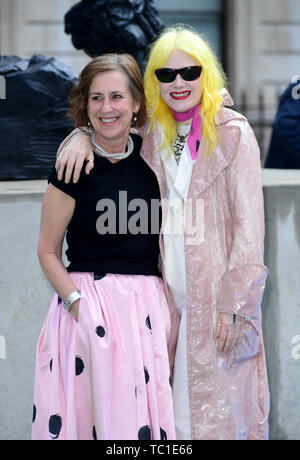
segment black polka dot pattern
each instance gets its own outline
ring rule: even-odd
[[[32,423],[34,423],[36,419],[36,407],[33,403],[33,412]]]
[[[62,418],[57,414],[53,415],[52,415],[49,420],[49,431],[51,439],[56,440],[54,439],[58,439],[61,431],[62,425]]]
[[[98,274],[94,273],[94,281],[97,281],[102,279],[107,275],[105,274]]]
[[[167,436],[166,431],[161,428],[160,429],[160,439],[163,440],[167,440]]]
[[[43,423],[42,428],[48,438],[54,440],[63,438],[67,433],[66,427],[69,421],[56,401],[54,406],[47,408],[46,414],[43,413],[44,408],[35,398],[33,406],[32,418],[33,428],[33,434],[38,433],[38,424]],[[152,363],[151,359],[138,364],[139,369],[138,374],[138,384],[134,384],[128,389],[129,393],[128,397],[133,398],[138,406],[148,394],[152,389],[152,385],[155,381],[155,377],[152,373]],[[89,372],[90,363],[83,349],[76,347],[70,350],[68,357],[71,361],[71,370],[73,377],[68,375],[68,378],[72,378],[76,380],[76,385],[84,385]],[[92,339],[96,344],[97,349],[110,338],[111,333],[109,323],[99,317],[91,326]],[[155,315],[148,311],[146,309],[139,319],[139,329],[149,343],[152,343],[153,326],[155,331],[159,324],[156,320]],[[46,378],[51,385],[56,385],[56,374],[60,369],[60,357],[55,354],[56,349],[51,351],[46,360],[45,366],[46,370]],[[141,423],[150,423],[150,419],[146,418],[135,427],[135,434],[138,430],[138,439],[148,441],[152,439],[153,434],[151,425],[141,426]],[[99,435],[101,440],[103,435],[94,422],[88,424],[88,438],[97,441]],[[156,439],[160,437],[163,441],[167,440],[167,432],[158,425],[155,429],[157,433]],[[62,306],[62,299],[58,295],[54,300],[54,308]],[[95,281],[102,279],[102,276],[95,275]],[[144,367],[144,374],[145,382],[144,384],[142,372]],[[172,386],[171,376],[168,381]],[[167,384],[168,375],[166,375],[165,382]],[[70,368],[68,360],[68,373]],[[122,324],[121,330],[126,325]]]
[[[97,434],[95,426],[93,428],[93,440],[97,441]]]
[[[197,140],[196,143],[196,151],[198,152],[200,144],[199,140]]]
[[[103,338],[105,335],[105,330],[102,326],[98,326],[96,329],[96,334],[101,338]]]
[[[82,360],[79,356],[76,356],[75,366],[76,376],[78,376],[83,373],[84,368],[84,364]]]
[[[147,425],[140,428],[138,434],[138,439],[141,440],[151,440],[151,431],[149,426]]]

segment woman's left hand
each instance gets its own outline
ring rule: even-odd
[[[215,337],[218,341],[217,347],[217,351],[226,353],[230,352],[233,348],[237,347],[242,337],[243,330],[245,322],[245,318],[241,316],[235,315],[228,313],[219,312],[218,314],[216,326],[215,331]]]

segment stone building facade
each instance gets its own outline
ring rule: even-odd
[[[245,112],[256,133],[262,152],[262,157],[266,155],[270,139],[271,125],[278,106],[278,98],[288,84],[300,78],[300,5],[298,0],[228,0],[224,2],[225,10],[226,31],[225,35],[226,45],[226,67],[229,78],[229,87],[238,107],[243,113]]]
[[[267,149],[270,135],[270,126],[277,108],[278,96],[293,78],[300,74],[299,58],[300,50],[300,9],[298,0],[185,0],[183,9],[181,0],[155,0],[154,3],[166,25],[178,22],[187,23],[206,34],[221,58],[228,77],[228,86],[236,102],[237,109],[245,112],[257,133],[264,155]],[[70,37],[64,33],[63,15],[78,0],[4,0],[0,0],[0,55],[13,54],[26,58],[36,54],[42,54],[55,57],[79,71],[89,61],[89,57],[82,51],[78,51],[73,47]]]

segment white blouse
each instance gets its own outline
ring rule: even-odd
[[[171,154],[165,149],[161,151],[161,155],[166,175],[168,190],[168,204],[166,221],[163,230],[165,265],[165,275],[181,318],[175,359],[173,385],[173,392],[175,424],[177,439],[186,440],[191,439],[187,373],[186,342],[186,300],[185,302],[186,291],[185,258],[184,249],[184,229],[186,210],[186,202],[194,164],[186,141],[191,125],[191,120],[187,123],[177,123],[178,134],[186,140],[182,143],[178,142],[174,145],[177,155]]]

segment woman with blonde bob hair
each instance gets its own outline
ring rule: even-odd
[[[202,69],[201,76],[201,85],[203,89],[201,104],[199,111],[203,119],[202,131],[207,143],[208,150],[212,152],[217,143],[217,133],[215,125],[216,117],[223,102],[222,91],[225,85],[226,78],[222,69],[216,57],[211,50],[207,42],[201,36],[190,30],[182,27],[169,29],[160,36],[151,49],[144,77],[147,106],[150,116],[150,130],[154,120],[158,120],[163,129],[164,135],[164,146],[168,147],[175,141],[176,135],[176,122],[170,108],[164,101],[161,96],[159,80],[153,78],[156,69],[164,65],[173,50],[179,50],[190,55],[200,64]]]
[[[149,123],[145,132],[141,155],[157,175],[163,204],[163,223],[160,238],[160,248],[163,275],[167,289],[169,309],[171,314],[173,341],[178,331],[173,377],[173,391],[176,434],[178,439],[255,440],[268,438],[269,393],[261,321],[261,303],[268,271],[263,262],[264,244],[264,213],[260,165],[260,152],[253,132],[244,116],[226,107],[234,104],[224,87],[225,77],[218,61],[207,42],[197,33],[189,28],[180,26],[165,30],[152,46],[144,78]],[[71,141],[71,147],[63,149],[64,157],[58,166],[66,167],[69,178],[74,164],[80,164],[84,158],[91,158],[89,140],[82,137]],[[80,141],[82,146],[85,156],[77,151]],[[172,347],[169,356],[173,364]],[[77,180],[75,171],[73,180]]]

